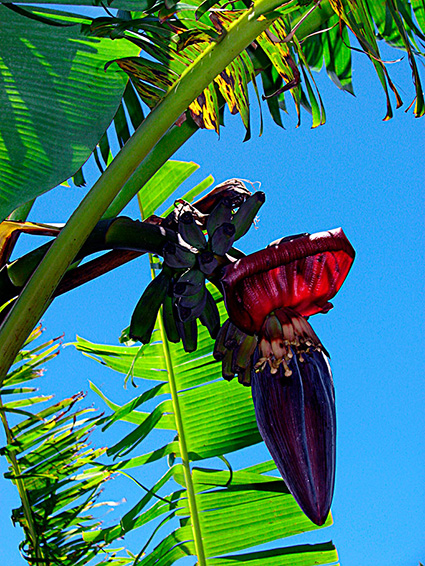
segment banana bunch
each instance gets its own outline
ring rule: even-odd
[[[230,382],[237,374],[239,383],[247,386],[251,386],[251,372],[255,370],[252,361],[252,357],[257,346],[257,340],[256,336],[250,336],[239,330],[228,318],[221,328],[217,336],[213,354],[215,361],[222,361],[222,377]]]
[[[244,200],[235,213],[233,200],[226,196],[219,201],[207,217],[203,216],[202,222],[190,206],[181,206],[177,221],[175,241],[168,241],[163,248],[163,266],[161,271],[146,288],[133,313],[129,329],[129,338],[145,343],[149,343],[161,305],[164,328],[169,340],[176,343],[182,340],[185,351],[191,352],[197,349],[197,318],[207,328],[212,338],[216,338],[220,328],[220,316],[214,299],[206,286],[207,280],[218,281],[221,266],[233,261],[238,252],[232,248],[235,241],[247,233],[265,199],[264,193],[256,192]]]

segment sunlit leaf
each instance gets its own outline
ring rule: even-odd
[[[61,183],[75,173],[88,157],[104,133],[119,105],[127,80],[125,73],[109,71],[105,73],[103,67],[108,61],[124,54],[136,54],[138,49],[125,40],[117,40],[84,38],[79,31],[79,26],[65,27],[54,27],[26,18],[0,5],[0,18],[2,22],[0,72],[4,87],[0,95],[2,118],[0,126],[0,165],[2,172],[0,184],[0,216],[2,220],[16,207]],[[82,19],[76,17],[77,24]]]
[[[177,190],[179,186],[197,170],[200,166],[192,162],[186,162],[169,160],[158,171],[143,187],[139,194],[139,198],[143,212],[143,218],[147,218],[170,196]]]

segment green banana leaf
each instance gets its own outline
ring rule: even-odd
[[[200,564],[295,564],[306,565],[334,563],[339,559],[332,543],[307,546],[278,547],[274,549],[239,553],[263,543],[271,542],[317,528],[301,511],[283,481],[277,475],[273,461],[260,462],[239,470],[214,468],[208,459],[219,458],[226,462],[229,454],[262,442],[256,424],[250,389],[234,381],[228,382],[221,379],[221,367],[212,357],[213,343],[205,327],[198,326],[198,351],[186,354],[180,344],[169,343],[158,328],[154,333],[152,342],[145,346],[113,346],[94,344],[80,337],[74,345],[81,352],[124,376],[130,372],[144,389],[142,394],[121,407],[106,397],[97,386],[90,384],[113,412],[101,421],[105,430],[118,421],[131,422],[135,428],[107,452],[114,460],[104,470],[129,474],[137,467],[168,457],[170,468],[126,514],[118,525],[84,534],[85,540],[93,542],[110,542],[130,531],[143,528],[145,544],[139,557],[138,564],[170,565],[183,556],[195,555]],[[173,440],[148,453],[139,453],[145,439],[154,435],[157,429],[174,431],[176,435]],[[159,530],[163,538],[156,547],[149,542],[154,529],[149,522],[161,519]],[[224,304],[219,292],[210,286],[223,320],[226,316]],[[144,410],[144,404],[157,399],[156,407],[151,411]],[[180,520],[177,528],[168,528],[168,521],[173,518]],[[161,498],[152,504],[155,495],[161,488]],[[172,480],[182,487],[175,490]],[[325,526],[333,523],[330,516]]]
[[[193,162],[185,162],[169,160],[152,176],[139,193],[139,202],[143,220],[152,215],[161,204],[178,189],[180,185],[192,175],[200,166]],[[198,194],[199,190],[195,188],[195,194]]]
[[[103,71],[105,64],[110,60],[128,53],[137,54],[138,48],[126,41],[84,37],[80,32],[82,18],[70,15],[65,16],[59,22],[75,24],[69,27],[58,27],[26,18],[0,4],[0,76],[2,87],[0,91],[0,103],[2,110],[0,125],[0,220],[4,218],[20,205],[47,191],[73,175],[87,159],[107,129],[120,104],[127,81],[126,75],[116,70]]]

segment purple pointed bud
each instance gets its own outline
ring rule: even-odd
[[[252,393],[259,430],[287,486],[305,514],[317,525],[323,525],[328,517],[334,489],[335,469],[336,425],[335,402],[332,374],[326,358],[321,351],[312,349],[301,357],[295,353],[287,363],[278,365],[277,372],[272,373],[272,368],[267,363],[262,371],[252,372]],[[253,361],[257,364],[261,354],[257,348]]]

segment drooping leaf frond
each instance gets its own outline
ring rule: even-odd
[[[5,433],[7,444],[0,451],[9,463],[9,470],[5,475],[17,488],[22,505],[12,511],[12,521],[22,527],[25,537],[21,545],[22,554],[29,563],[57,564],[83,566],[99,553],[104,545],[85,541],[82,534],[99,523],[92,514],[103,484],[110,475],[107,471],[84,474],[85,469],[104,453],[107,448],[95,449],[88,447],[87,440],[96,419],[93,408],[76,408],[85,396],[79,393],[36,412],[31,411],[31,407],[49,400],[50,396],[35,395],[37,388],[32,386],[34,380],[42,378],[43,370],[39,367],[58,354],[58,338],[28,349],[29,344],[41,335],[41,330],[39,326],[31,335],[24,350],[20,353],[0,392],[0,416]]]
[[[284,4],[271,17],[270,27],[244,52],[238,54],[234,60],[188,108],[198,127],[219,130],[223,103],[227,104],[231,113],[239,113],[247,130],[247,138],[250,134],[249,105],[247,85],[251,80],[256,90],[256,76],[261,72],[266,97],[278,97],[280,109],[285,109],[284,92],[291,92],[300,121],[300,106],[305,107],[312,115],[312,127],[323,124],[325,120],[324,109],[310,69],[320,69],[324,63],[329,76],[338,87],[352,93],[351,51],[364,51],[374,66],[387,98],[387,119],[393,115],[389,92],[393,90],[398,107],[401,100],[379,51],[377,39],[383,39],[392,45],[407,52],[416,90],[415,116],[422,116],[424,112],[422,89],[415,57],[420,54],[419,43],[423,38],[420,10],[409,2],[389,2],[384,9],[373,2],[334,2],[324,3],[313,12],[312,4],[307,7],[302,3],[291,2]],[[87,29],[93,35],[126,37],[142,48],[142,57],[129,57],[115,61],[130,77],[141,98],[150,108],[154,107],[211,42],[219,42],[232,22],[236,21],[246,8],[242,2],[232,4],[231,8],[224,2],[202,3],[197,9],[177,4],[167,15],[155,13],[153,9],[146,13],[127,12],[125,18],[98,18]],[[280,125],[281,119],[275,111],[275,103],[269,102],[272,114]],[[274,75],[274,92],[270,88],[270,69]],[[353,35],[358,40],[358,48],[352,45]]]

